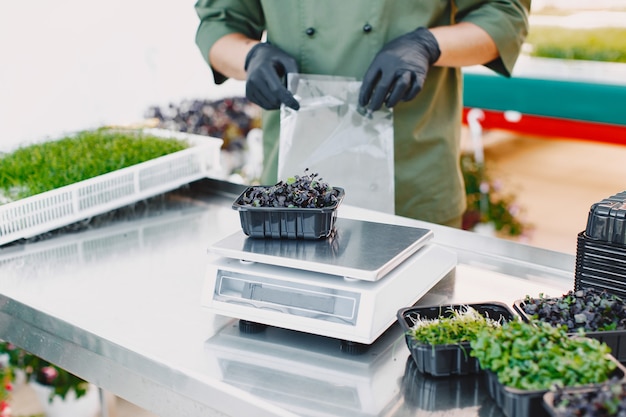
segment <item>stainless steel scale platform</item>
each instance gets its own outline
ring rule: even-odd
[[[201,304],[218,314],[254,323],[290,329],[362,344],[370,345],[395,322],[397,310],[412,305],[456,266],[457,258],[455,253],[431,242],[434,233],[428,229],[341,218],[337,218],[332,236],[322,240],[251,239],[240,230],[209,247],[209,264]]]

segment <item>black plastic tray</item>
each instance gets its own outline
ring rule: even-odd
[[[490,371],[486,371],[487,386],[490,394],[505,415],[507,417],[549,417],[550,413],[544,401],[544,396],[550,390],[521,390],[505,386],[498,381],[496,374]],[[623,380],[626,374],[626,369],[612,355],[608,355],[610,359],[615,362],[616,368],[611,377]],[[598,385],[588,385],[580,387],[593,387]]]
[[[587,224],[585,232],[586,236],[594,240],[613,243],[626,246],[626,192],[621,192],[592,205],[589,212]]]
[[[468,342],[456,344],[434,345],[420,343],[408,334],[418,316],[424,319],[434,319],[448,314],[452,311],[458,311],[467,307],[471,307],[477,310],[480,314],[485,315],[495,320],[509,321],[515,317],[515,313],[506,304],[498,302],[489,302],[487,303],[465,304],[419,307],[411,307],[400,309],[397,314],[398,320],[405,333],[405,341],[419,372],[437,377],[442,376],[476,374],[481,371],[478,360],[470,355],[471,348]]]
[[[575,271],[575,289],[590,288],[602,289],[619,297],[626,298],[626,246],[616,244],[592,239],[583,231],[578,234],[577,245]]]
[[[601,390],[606,389],[613,390],[616,384],[617,385],[621,386],[622,396],[626,391],[626,386],[624,381],[618,381],[611,380],[593,387],[576,387],[564,388],[560,391],[565,395],[570,394],[577,396],[581,396],[587,400],[584,402],[593,402],[593,401],[598,393],[602,392]],[[561,410],[555,405],[555,401],[557,393],[553,391],[549,391],[544,394],[543,398],[544,406],[551,417],[565,417],[575,415],[565,410]],[[572,408],[571,404],[568,408]]]
[[[344,189],[339,187],[333,187],[338,191],[336,204],[321,208],[290,208],[256,207],[242,203],[243,197],[252,187],[247,187],[233,203],[232,208],[239,212],[241,225],[244,233],[250,237],[255,238],[298,239],[317,239],[329,237],[333,230],[337,216],[337,209],[345,195]]]
[[[590,338],[596,339],[601,342],[604,342],[611,350],[611,354],[619,361],[626,364],[626,330],[608,330],[606,331],[586,331],[585,335]],[[523,306],[525,300],[521,299],[515,301],[513,305],[515,311],[524,321],[529,322],[530,320],[529,316],[525,313]],[[576,333],[570,333],[571,337]]]
[[[626,300],[626,290],[618,289],[612,286],[606,284],[595,278],[591,278],[587,279],[584,277],[575,279],[575,288],[576,290],[584,288],[594,288],[600,290],[606,290]]]

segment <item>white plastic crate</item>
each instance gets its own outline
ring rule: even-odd
[[[217,138],[158,129],[144,129],[144,133],[159,137],[186,140],[191,146],[186,149],[115,171],[6,204],[0,206],[0,245],[24,238],[29,238],[142,200],[177,188],[181,186],[202,178],[221,175],[220,152],[223,141]]]

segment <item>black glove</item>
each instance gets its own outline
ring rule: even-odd
[[[439,57],[441,53],[437,41],[428,29],[421,27],[387,43],[375,57],[364,76],[359,96],[359,104],[373,111],[380,109],[383,103],[390,108],[397,104],[400,100],[408,101],[414,98],[422,89],[429,68]]]
[[[298,68],[295,59],[280,49],[267,43],[258,43],[247,54],[244,67],[247,73],[246,90],[246,97],[252,102],[257,104],[263,108],[269,110],[274,110],[280,108],[281,103],[295,110],[299,109],[299,104],[286,87],[286,77],[288,73],[298,73]]]

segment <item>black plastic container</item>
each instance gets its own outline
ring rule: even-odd
[[[514,319],[515,315],[511,308],[503,303],[495,302],[487,302],[489,303],[447,305],[442,306],[412,307],[400,309],[397,314],[398,320],[405,333],[405,341],[419,372],[437,377],[442,376],[476,374],[481,371],[478,360],[470,355],[471,348],[469,342],[455,344],[435,345],[419,343],[409,333],[417,318],[428,320],[440,317],[448,317],[455,311],[459,311],[470,306],[481,314],[495,320],[508,321]]]
[[[626,396],[626,385],[624,381],[612,380],[594,387],[583,387],[561,388],[558,393],[551,390],[543,395],[544,406],[551,417],[565,417],[577,415],[576,412],[579,407],[583,410],[589,410],[585,407],[595,402],[600,394],[611,396],[609,393],[615,394],[621,398]],[[565,400],[567,402],[563,408],[559,407],[559,403]],[[558,396],[562,396],[560,400],[556,401]],[[623,405],[620,405],[620,411],[623,410]],[[607,397],[602,397],[603,401]],[[597,409],[594,405],[593,409]]]
[[[244,233],[250,237],[255,238],[298,239],[317,239],[329,237],[333,230],[337,216],[337,209],[346,194],[343,188],[333,187],[338,192],[336,204],[321,208],[308,208],[256,207],[242,203],[243,197],[252,187],[248,187],[233,203],[232,208],[239,211],[241,224]]]
[[[619,361],[623,363],[626,362],[626,330],[608,330],[606,331],[586,331],[585,335],[590,338],[596,339],[601,342],[604,342],[611,350],[611,354]],[[529,316],[525,313],[524,306],[524,300],[520,299],[515,301],[513,305],[515,311],[524,321],[529,322],[530,320]],[[575,333],[570,333],[571,337],[575,335]]]
[[[495,373],[487,371],[486,374],[489,393],[504,413],[506,417],[550,417],[550,412],[544,401],[544,396],[550,390],[521,390],[505,386],[499,382]],[[626,370],[612,355],[608,355],[610,360],[615,362],[616,368],[610,377],[622,380],[626,374]],[[594,387],[601,384],[595,385],[588,385],[585,387]]]
[[[586,229],[578,234],[574,280],[574,289],[579,290],[587,288],[592,288],[608,292],[626,300],[626,191],[623,191],[592,205],[589,212]],[[601,332],[605,342],[612,348],[616,357],[622,362],[626,361],[626,343],[620,333],[612,334]],[[597,338],[595,334],[591,336]]]
[[[483,374],[463,375],[457,375],[441,378],[427,375],[419,371],[414,360],[409,356],[406,363],[405,372],[402,381],[402,391],[405,403],[416,409],[431,411],[438,411],[455,410],[480,406],[491,399],[490,398]]]
[[[622,298],[626,299],[626,246],[619,245],[615,243],[605,242],[593,239],[587,236],[585,231],[578,234],[575,270],[575,288],[576,290],[588,287],[603,289]]]
[[[585,235],[591,239],[609,243],[614,243],[619,245],[626,246],[626,192],[621,192],[592,205],[589,212]]]

